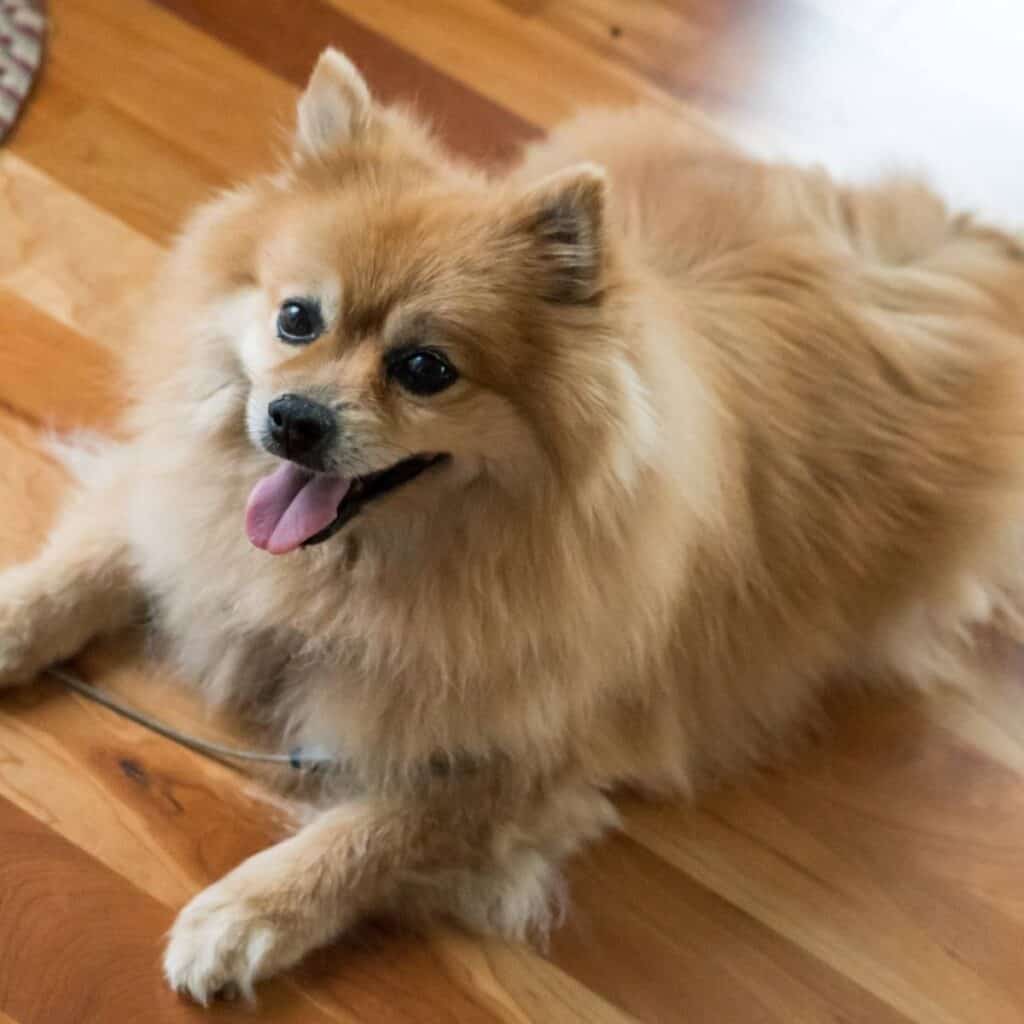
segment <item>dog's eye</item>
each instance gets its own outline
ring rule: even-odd
[[[279,311],[277,321],[277,333],[280,340],[293,345],[307,344],[313,341],[322,333],[324,326],[319,304],[314,300],[306,298],[290,298],[283,303]]]
[[[388,367],[389,376],[411,393],[419,395],[433,395],[445,389],[456,381],[458,374],[451,364],[441,353],[428,349],[417,349],[402,353],[389,360]]]

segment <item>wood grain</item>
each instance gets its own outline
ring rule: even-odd
[[[881,997],[915,1021],[1017,1021],[1024,999],[1016,952],[1023,944],[1018,867],[1024,860],[1024,801],[1019,773],[930,723],[918,706],[880,703],[844,709],[841,729],[796,768],[717,798],[699,815],[636,806],[629,817],[628,831],[661,857]]]
[[[215,4],[199,0],[158,0],[167,8],[297,85],[304,84],[320,50],[328,43],[340,47],[364,70],[372,89],[382,100],[418,103],[425,113],[432,115],[444,137],[455,150],[489,163],[510,157],[520,142],[539,134],[529,121],[513,115],[508,107],[488,101],[486,91],[474,91],[435,66],[410,56],[414,49],[401,50],[386,34],[376,32],[320,0],[292,0],[287,4],[262,4],[260,19],[251,18],[249,0],[222,0]],[[374,5],[361,5],[365,11]]]
[[[180,150],[224,171],[231,179],[262,167],[278,152],[282,139],[280,128],[291,121],[296,90],[271,71],[240,56],[210,36],[142,0],[61,0],[50,5],[56,29],[46,77],[53,75],[87,99],[89,105],[105,104],[123,113],[153,133],[170,139]]]
[[[391,0],[383,4],[365,4],[355,0],[330,0],[335,7],[362,24],[401,43],[404,48],[427,61],[452,68],[464,83],[536,124],[549,126],[572,113],[581,104],[620,106],[644,101],[672,108],[675,100],[661,89],[620,62],[609,59],[542,20],[525,18],[491,0],[437,0],[429,6],[413,0]],[[501,39],[500,49],[495,47],[495,39]]]
[[[124,397],[121,365],[111,352],[32,305],[15,293],[0,287],[0,304],[4,311],[3,329],[0,333],[0,363],[5,371],[0,380],[0,405],[37,425],[63,431],[79,428],[111,429],[123,407]]]
[[[36,121],[28,121],[15,142],[16,153],[73,191],[89,197],[92,202],[135,229],[159,241],[167,241],[178,228],[188,212],[227,183],[227,174],[158,135],[151,127],[107,103],[93,103],[36,129]],[[75,96],[62,97],[60,79],[53,75],[46,78],[44,89],[57,93],[56,102],[70,102]]]
[[[0,866],[0,978],[0,1001],[22,1024],[107,1024],[111,1022],[196,1021],[200,1012],[169,992],[159,970],[158,953],[173,915],[164,907],[102,866],[33,817],[0,798],[0,831],[5,839]],[[281,984],[268,986],[262,994],[262,1012],[275,1021],[320,1023],[339,1019],[317,1009],[313,1004],[296,1002]],[[220,1006],[217,1020],[234,1021],[252,1020],[250,1011]]]
[[[721,92],[726,85],[733,87],[733,77],[726,77],[719,46],[742,12],[743,5],[735,0],[679,0],[669,3],[622,4],[612,0],[574,0],[570,3],[545,3],[536,13],[535,20],[593,54],[605,64],[615,65],[677,97],[690,98]]]
[[[123,353],[134,337],[135,324],[144,312],[145,292],[158,265],[161,251],[157,245],[75,192],[60,186],[45,174],[8,151],[0,153],[0,222],[5,228],[0,234],[0,285],[62,323],[107,349]]]
[[[834,968],[798,942],[730,901],[732,890],[720,896],[631,838],[618,837],[583,856],[570,873],[575,908],[567,925],[555,936],[552,949],[554,962],[609,1000],[633,1013],[639,1020],[658,1020],[666,1007],[675,1007],[680,1020],[753,1021],[775,1024],[825,1024],[834,1020],[834,1008],[842,1005],[847,1024],[907,1024],[909,1019],[854,979],[844,967]],[[629,900],[608,899],[617,890],[629,892]],[[630,832],[643,838],[642,829]]]
[[[692,96],[764,137],[785,136],[817,99],[806,78],[792,78],[797,95],[761,104],[749,88],[817,39],[821,77],[828,60],[878,70],[865,56],[950,23],[950,4],[781,0],[751,7],[736,0],[438,0],[434,2],[337,0],[52,0],[52,46],[40,89],[0,162],[0,565],[28,557],[41,541],[70,483],[42,443],[42,428],[108,430],[124,397],[118,371],[169,237],[192,204],[239,176],[273,165],[287,140],[295,98],[316,53],[329,42],[349,50],[382,98],[414,100],[461,153],[496,162],[581,104],[651,102],[672,110]],[[538,1022],[769,1024],[1006,1024],[1024,1019],[1024,796],[1024,657],[1011,651],[981,691],[907,704],[872,701],[834,708],[832,732],[780,769],[710,798],[699,810],[624,802],[625,833],[581,858],[570,870],[574,901],[547,954],[439,929],[414,937],[375,923],[311,958],[287,979],[265,989],[258,1010],[222,1007],[213,1016],[239,1020],[511,1024]],[[158,973],[162,936],[179,905],[240,860],[288,830],[296,811],[247,775],[189,752],[48,683],[0,697],[0,1024],[199,1020],[204,1015],[166,994]],[[182,728],[240,744],[253,742],[232,722],[210,718],[169,669],[151,661],[137,635],[108,639],[78,661],[94,682]],[[990,32],[1010,32],[1017,18],[1008,8]]]

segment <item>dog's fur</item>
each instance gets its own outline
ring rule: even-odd
[[[754,162],[699,124],[641,111],[584,114],[534,147],[510,176],[494,181],[454,161],[409,113],[377,107],[347,59],[328,50],[301,101],[294,153],[284,170],[224,196],[194,216],[175,248],[148,313],[129,437],[90,479],[37,560],[0,576],[0,680],[17,683],[133,617],[145,599],[183,666],[213,700],[248,712],[289,744],[323,745],[347,761],[346,786],[326,790],[327,809],[293,837],[251,859],[184,908],[165,956],[169,982],[201,1000],[285,968],[371,910],[450,914],[472,927],[520,936],[548,924],[561,860],[616,822],[605,792],[622,783],[660,794],[690,793],[768,754],[810,717],[829,681],[857,673],[917,685],[965,679],[972,666],[971,627],[984,622],[1019,631],[1024,501],[1024,254],[1014,237],[952,215],[922,186],[894,180],[867,190],[844,189],[817,172]],[[276,462],[258,443],[268,402],[283,391],[313,395],[341,412],[338,465],[365,474],[413,452],[450,452],[451,460],[370,506],[326,543],[275,558],[249,545],[241,523],[248,493]],[[405,395],[382,371],[382,352],[410,335],[446,350],[462,377],[432,399]],[[329,329],[316,343],[294,349],[274,337],[277,305],[294,293],[321,297]]]

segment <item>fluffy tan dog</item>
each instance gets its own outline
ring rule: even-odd
[[[689,793],[769,753],[811,715],[828,684],[853,668],[913,685],[965,677],[976,622],[1017,627],[1024,509],[1024,252],[1012,237],[953,216],[922,187],[893,181],[871,191],[840,188],[819,173],[754,162],[700,126],[638,111],[583,115],[534,148],[508,177],[494,181],[453,161],[412,116],[373,104],[364,82],[342,54],[325,52],[300,103],[294,154],[285,169],[224,196],[194,216],[175,249],[150,311],[128,442],[113,448],[36,560],[0,576],[0,681],[15,684],[130,620],[146,601],[184,669],[210,696],[278,729],[281,744],[327,747],[346,767],[324,786],[324,810],[296,835],[246,862],[183,909],[165,954],[168,981],[201,1001],[284,969],[370,911],[450,915],[473,928],[520,936],[547,925],[563,859],[616,822],[605,792],[623,783],[661,794]]]

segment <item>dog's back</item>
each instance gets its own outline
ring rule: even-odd
[[[1019,630],[1021,526],[1024,497],[1024,252],[1014,237],[953,214],[920,182],[895,178],[870,188],[844,188],[819,171],[753,161],[698,122],[679,124],[658,113],[585,114],[527,155],[527,174],[584,159],[597,160],[610,171],[609,218],[618,226],[665,345],[674,345],[708,391],[719,451],[715,472],[722,508],[702,529],[679,592],[678,627],[670,663],[691,775],[727,770],[785,738],[829,677],[856,668],[921,684],[967,679],[974,656],[970,627],[988,621]],[[663,423],[680,396],[647,380]],[[686,475],[700,459],[679,437],[674,472]]]

